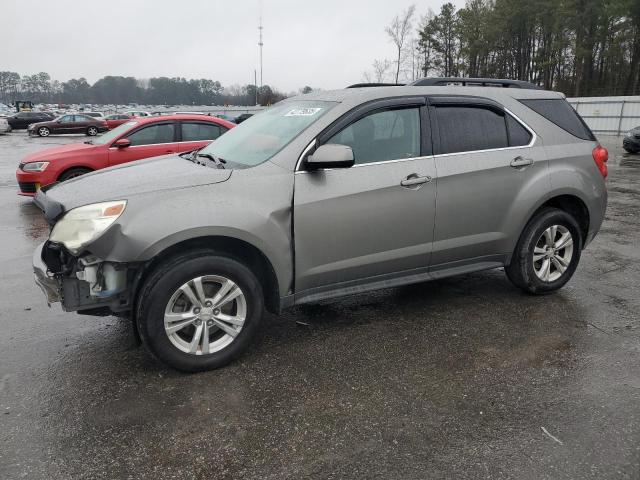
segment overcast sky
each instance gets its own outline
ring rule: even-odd
[[[0,69],[29,74],[46,71],[54,78],[62,81],[83,76],[91,83],[106,74],[144,78],[159,76],[217,79],[224,85],[253,83],[253,73],[258,64],[258,34],[259,0],[1,0],[3,21],[0,30]],[[394,50],[383,29],[394,16],[414,2],[417,6],[417,20],[430,8],[437,12],[446,0],[431,0],[416,2],[409,0],[263,0],[264,48],[263,52],[264,82],[284,91],[294,91],[305,85],[326,89],[339,88],[362,80],[363,72],[370,69],[374,58],[393,58]],[[463,6],[465,0],[453,0],[457,7]]]

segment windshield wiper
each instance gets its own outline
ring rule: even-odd
[[[201,157],[206,158],[214,162],[219,169],[223,169],[225,168],[224,164],[228,163],[223,159],[213,154],[209,153],[199,153],[198,152],[197,157]]]

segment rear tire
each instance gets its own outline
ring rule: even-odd
[[[91,126],[87,128],[86,135],[89,136],[96,136],[98,133],[98,128],[93,126]]]
[[[175,369],[186,372],[195,372],[215,369],[224,366],[239,356],[247,349],[255,335],[263,314],[264,300],[262,287],[251,270],[235,259],[217,254],[209,250],[198,250],[176,256],[153,271],[143,285],[137,296],[136,323],[143,343],[150,353],[163,363]],[[218,295],[224,299],[237,295],[225,303]],[[222,293],[225,286],[229,289],[227,293]]]
[[[79,177],[80,176],[91,172],[91,170],[86,168],[73,168],[66,171],[63,174],[62,173],[58,179],[59,182],[63,182],[73,178]]]
[[[505,269],[506,275],[513,284],[524,291],[534,294],[546,294],[558,290],[567,283],[575,271],[579,262],[583,242],[581,231],[577,222],[571,215],[562,210],[554,208],[548,208],[541,211],[532,218],[522,233],[512,257],[511,263]]]
[[[638,152],[638,150],[632,149],[628,147],[623,147],[626,152],[632,154],[637,154]]]

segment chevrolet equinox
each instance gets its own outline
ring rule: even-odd
[[[453,85],[426,79],[407,86],[372,86],[308,94],[284,100],[249,119],[201,150],[163,156],[109,168],[44,189],[34,198],[52,226],[49,239],[37,248],[33,257],[36,280],[50,302],[60,302],[64,310],[93,315],[130,316],[148,350],[161,361],[181,371],[200,371],[223,366],[246,350],[266,310],[277,313],[290,306],[503,266],[512,284],[531,294],[545,294],[561,288],[574,275],[582,251],[600,229],[606,206],[607,152],[562,95],[521,82],[495,81]]]

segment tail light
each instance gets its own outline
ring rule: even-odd
[[[592,153],[593,158],[603,178],[606,178],[608,174],[608,169],[606,163],[608,160],[608,150],[600,145],[597,145],[594,149]]]

